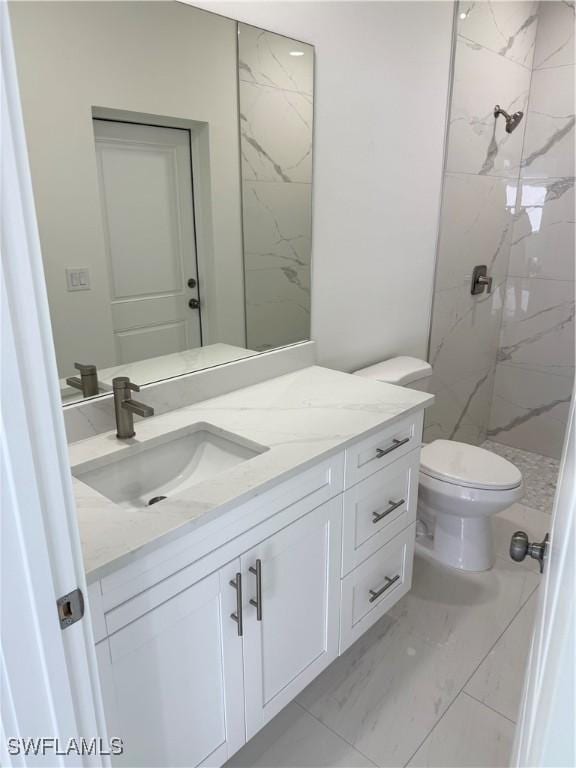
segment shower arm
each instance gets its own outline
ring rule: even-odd
[[[499,105],[495,105],[493,114],[495,118],[499,118],[497,117],[501,115],[508,121],[511,120],[512,116],[505,110]]]

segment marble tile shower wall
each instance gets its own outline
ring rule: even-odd
[[[240,23],[239,28],[239,85],[241,136],[247,341],[248,348],[261,350],[310,338],[311,181],[312,177],[313,63],[313,47]]]
[[[540,3],[530,97],[512,238],[490,422],[488,434],[492,440],[558,458],[561,452],[574,376],[574,277],[575,242],[574,159],[574,37],[575,7],[573,2],[552,2]]]
[[[493,110],[497,103],[509,112],[527,110],[537,25],[538,2],[460,2],[457,9],[457,27],[447,151],[430,342],[429,359],[434,369],[431,387],[436,396],[435,404],[427,412],[425,439],[446,438],[478,444],[485,439],[490,412],[511,242],[517,182],[522,150],[525,121],[511,134],[506,133],[503,118],[494,119]],[[471,296],[470,287],[473,266],[486,264],[493,279],[493,293]]]

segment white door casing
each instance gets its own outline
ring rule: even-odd
[[[188,302],[199,297],[195,241],[190,134],[188,130],[99,119],[93,119],[104,238],[107,256],[112,321],[118,365],[201,346],[201,324],[200,309],[191,309]],[[188,287],[188,280],[196,281],[196,287]]]

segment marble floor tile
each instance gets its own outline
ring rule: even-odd
[[[296,703],[292,702],[283,710],[257,735],[225,764],[225,768],[244,768],[261,766],[267,768],[368,768],[374,764],[350,745],[319,722]]]
[[[520,567],[508,558],[497,558],[494,566],[490,571],[475,573],[459,571],[442,565],[425,555],[417,554],[415,558],[412,590],[390,610],[390,615],[401,621],[425,640],[451,648],[454,654],[453,666],[469,665],[469,674],[488,652],[516,614],[539,584],[539,575],[528,569]]]
[[[410,762],[408,766],[434,768],[504,768],[509,766],[513,744],[515,725],[508,720],[462,692]]]
[[[379,766],[395,768],[406,763],[461,689],[475,666],[454,663],[454,650],[431,643],[418,635],[404,622],[394,622],[385,616],[297,697],[301,705]]]
[[[482,446],[512,462],[522,473],[524,485],[524,495],[521,501],[527,507],[550,514],[552,512],[560,464],[558,459],[542,455],[492,441],[485,441]]]
[[[519,710],[532,634],[538,601],[538,589],[523,607],[503,634],[464,689],[471,696],[516,723]]]

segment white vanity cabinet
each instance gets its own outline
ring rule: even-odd
[[[145,766],[220,766],[338,656],[342,501],[339,495],[279,529],[218,570],[188,585],[175,574],[172,588],[161,583],[106,613],[108,637],[97,645],[100,670],[109,734],[123,738],[125,754],[113,760],[116,765]],[[248,533],[248,540],[257,540],[257,531]],[[166,599],[170,589],[179,591]]]
[[[418,473],[422,418],[421,412],[393,423],[287,479],[211,522],[105,576],[90,587],[90,598],[109,734],[124,739],[125,754],[112,760],[118,765],[145,766],[218,766],[224,763],[410,589],[414,547]]]
[[[241,558],[243,574],[249,574],[245,590],[244,649],[244,676],[246,711],[246,731],[248,740],[288,703],[338,655],[338,637],[341,545],[341,499],[337,497],[259,544]]]
[[[124,754],[114,759],[115,764],[135,766],[219,766],[244,743],[244,708],[242,692],[242,644],[230,615],[235,609],[235,597],[229,583],[240,569],[239,560],[235,560],[127,624],[97,646],[100,671],[109,735],[116,735],[123,739]]]

